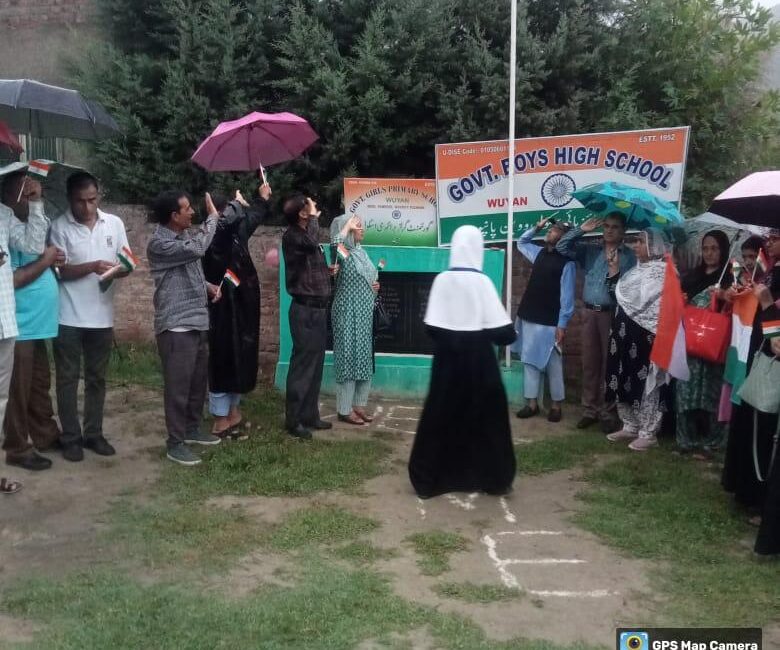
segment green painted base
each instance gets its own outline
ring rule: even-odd
[[[384,398],[421,399],[427,395],[431,371],[431,356],[401,356],[376,354],[376,370],[372,382],[372,394],[378,394]],[[524,404],[523,396],[523,375],[522,364],[515,360],[508,369],[502,361],[500,367],[503,381],[510,404]],[[321,391],[325,394],[334,394],[336,388],[333,374],[332,353],[328,352],[325,361]],[[278,389],[284,390],[290,361],[280,362],[276,366],[275,384]]]

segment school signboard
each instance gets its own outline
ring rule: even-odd
[[[346,213],[359,215],[364,225],[364,245],[399,246],[437,246],[436,207],[436,185],[434,179],[388,179],[366,178],[344,178],[344,204]]]
[[[458,227],[467,223],[481,228],[487,242],[500,242],[507,240],[507,176],[511,166],[515,175],[514,198],[514,239],[544,216],[580,223],[589,215],[571,193],[593,183],[615,181],[648,190],[660,198],[680,204],[688,143],[689,127],[517,139],[514,164],[510,165],[507,140],[436,145],[436,188],[438,211],[438,240],[440,245],[447,245]]]

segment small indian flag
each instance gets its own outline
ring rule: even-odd
[[[138,259],[132,252],[128,246],[123,246],[121,250],[117,255],[120,262],[126,269],[129,273],[135,270],[139,263]]]
[[[240,281],[237,275],[231,270],[227,269],[225,273],[223,278],[223,282],[227,281],[229,283],[236,287],[240,286]]]
[[[28,173],[32,173],[44,178],[47,177],[51,169],[51,164],[49,161],[39,160],[33,160],[28,162]]]
[[[763,334],[765,338],[773,338],[780,337],[780,319],[765,321],[762,325]]]
[[[337,254],[340,259],[345,260],[349,257],[350,253],[346,247],[343,243],[339,243],[337,247]]]
[[[740,263],[736,259],[732,259],[731,264],[732,270],[733,282],[735,286],[738,282],[739,277],[742,271],[742,267]]]
[[[763,248],[760,248],[757,256],[756,265],[761,271],[762,273],[766,273],[769,268],[769,262],[764,252]]]
[[[380,259],[377,265],[378,272],[379,271],[385,270],[384,269],[386,265],[386,262],[384,258],[383,258],[381,259]]]

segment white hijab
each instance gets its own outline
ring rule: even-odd
[[[434,281],[430,294],[424,321],[427,325],[453,331],[477,331],[502,327],[512,324],[490,279],[482,273],[484,253],[484,241],[481,231],[473,226],[462,226],[455,231],[452,239],[449,270],[439,274]]]

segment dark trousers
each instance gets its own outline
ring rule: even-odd
[[[104,435],[102,430],[106,383],[105,379],[113,341],[113,328],[82,328],[60,325],[58,337],[53,342],[56,376],[56,390],[59,416],[62,429],[61,442],[66,445],[82,442],[82,428],[79,421],[77,392],[81,369],[82,354],[84,361],[84,390],[83,433],[84,439]]]
[[[158,351],[161,359],[164,383],[164,409],[168,436],[166,444],[169,449],[184,443],[186,435],[197,431],[200,425],[207,390],[208,370],[208,331],[193,331],[183,332],[164,331],[156,336]]]
[[[319,420],[319,394],[324,362],[327,337],[327,309],[303,305],[293,301],[289,311],[289,324],[293,345],[286,385],[286,426],[291,429],[299,424],[311,425]]]
[[[617,417],[615,403],[605,403],[605,381],[610,332],[613,310],[597,311],[585,308],[583,312],[582,339],[582,368],[583,372],[582,393],[582,405],[584,409],[583,415],[604,420],[609,420]]]
[[[21,341],[17,340],[15,344],[13,369],[4,426],[5,436],[3,447],[8,459],[17,459],[30,453],[33,447],[41,450],[49,448],[56,441],[60,434],[59,428],[55,420],[50,393],[51,380],[48,354],[45,340],[33,340]]]

